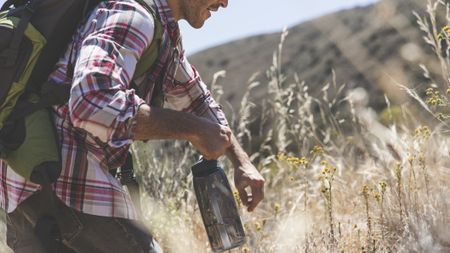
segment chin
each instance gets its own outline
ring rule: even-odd
[[[204,24],[207,18],[209,18],[208,16],[203,13],[198,13],[194,15],[193,14],[189,15],[187,15],[185,19],[189,24],[192,27],[196,29],[198,29],[204,26]]]
[[[202,27],[203,27],[204,23],[204,19],[203,21],[189,22],[187,22],[191,25],[190,26],[196,29],[198,29]]]

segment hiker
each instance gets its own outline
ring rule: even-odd
[[[128,194],[117,179],[108,171],[124,165],[128,150],[133,141],[159,139],[187,140],[207,159],[216,159],[225,154],[234,165],[234,181],[243,202],[252,212],[263,198],[264,179],[252,164],[232,133],[220,106],[214,100],[197,72],[189,63],[183,49],[177,21],[185,19],[193,28],[201,28],[213,11],[227,7],[228,0],[153,0],[157,10],[158,21],[141,5],[133,0],[106,0],[98,4],[77,31],[49,78],[54,83],[64,86],[70,86],[70,100],[66,104],[54,107],[53,118],[60,146],[62,170],[57,180],[50,189],[26,180],[3,163],[0,172],[1,207],[7,211],[7,244],[16,252],[50,252],[49,248],[58,252],[162,252],[161,248],[138,220],[137,212]],[[142,78],[132,82],[137,62],[156,36],[155,25],[159,21],[162,29],[156,64],[146,71]],[[42,235],[53,235],[63,244],[45,245],[46,238],[40,238],[39,224],[44,224]],[[52,206],[56,218],[43,215],[37,211]],[[248,186],[251,190],[248,194],[245,190]],[[56,226],[47,226],[53,222]]]

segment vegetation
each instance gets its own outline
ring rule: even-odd
[[[242,145],[252,154],[252,159],[266,179],[265,199],[254,213],[248,213],[242,208],[242,217],[248,239],[246,245],[230,252],[450,252],[450,172],[449,108],[450,88],[450,59],[448,51],[450,16],[438,21],[438,12],[450,12],[449,3],[428,0],[426,17],[416,14],[419,28],[423,31],[426,42],[432,47],[441,66],[443,83],[437,83],[425,66],[421,66],[430,85],[422,90],[398,84],[412,98],[407,105],[391,105],[386,95],[386,109],[379,116],[366,104],[369,94],[360,88],[349,90],[333,81],[323,86],[321,94],[314,97],[308,93],[308,85],[295,76],[293,83],[287,83],[281,67],[283,44],[288,32],[282,32],[280,43],[273,56],[272,66],[267,72],[267,83],[254,82],[255,76],[251,77],[239,110],[231,114],[230,123]],[[210,251],[193,190],[190,169],[199,155],[185,142],[152,142],[134,144],[132,151],[138,155],[136,162],[143,192],[142,201],[145,222],[168,253],[183,252],[194,253]],[[259,108],[251,100],[253,87],[267,85],[265,100]],[[218,72],[211,88],[221,101],[222,88],[219,84],[223,72]],[[227,160],[223,160],[225,168],[233,168]],[[239,196],[234,194],[240,207]],[[231,169],[228,177],[232,179]]]

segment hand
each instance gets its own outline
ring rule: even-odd
[[[235,185],[239,193],[240,198],[242,202],[247,208],[248,211],[251,212],[255,209],[258,204],[264,197],[264,186],[265,180],[255,167],[250,163],[246,163],[246,164],[236,167],[234,177]],[[250,191],[248,194],[245,188],[250,187]]]
[[[225,126],[206,120],[203,121],[201,129],[198,129],[197,133],[190,141],[195,148],[203,155],[205,159],[210,160],[215,160],[226,153],[227,148],[231,146],[231,131],[229,127]]]

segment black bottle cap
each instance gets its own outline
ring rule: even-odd
[[[192,172],[195,177],[203,177],[213,173],[218,170],[221,169],[217,160],[207,160],[203,158],[200,158],[200,159],[197,163],[192,166]]]

